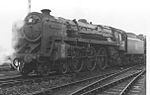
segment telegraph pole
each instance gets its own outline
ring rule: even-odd
[[[31,0],[28,0],[28,13],[32,12],[31,11]]]

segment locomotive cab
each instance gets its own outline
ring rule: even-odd
[[[119,46],[119,50],[123,51],[127,51],[127,36],[125,32],[121,30],[112,28],[114,33],[114,38],[116,39],[116,43],[117,42]]]

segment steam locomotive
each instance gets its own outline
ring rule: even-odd
[[[55,17],[50,14],[51,11],[48,9],[43,9],[40,13],[36,12],[32,12],[27,15],[24,20],[22,27],[21,27],[12,33],[15,34],[15,39],[12,39],[16,41],[14,45],[14,49],[15,51],[11,59],[12,61],[12,66],[17,70],[23,75],[27,75],[32,72],[33,72],[39,75],[44,75],[42,76],[48,75],[51,71],[55,71],[59,73],[63,73],[64,74],[69,72],[73,72],[77,73],[85,70],[92,71],[96,69],[104,70],[107,67],[116,65],[139,64],[143,63],[144,59],[145,50],[144,45],[145,47],[145,40],[141,39],[136,35],[132,33],[128,33],[122,30],[113,27],[102,25],[96,25],[88,22],[84,19],[80,19],[77,21],[76,19],[72,20],[65,19],[60,17]]]

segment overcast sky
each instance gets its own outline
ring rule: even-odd
[[[69,19],[78,19],[83,18],[90,22],[90,21],[96,24],[108,25],[111,26],[124,30],[128,32],[132,32],[137,34],[144,33],[142,34],[147,34],[149,30],[148,25],[150,25],[150,6],[148,0],[32,0],[31,3],[31,11],[35,11],[40,12],[41,9],[46,8],[51,9],[51,13],[53,16],[66,18]],[[15,21],[24,19],[28,11],[28,0],[2,0],[0,4],[0,30],[1,28],[0,35],[0,47],[5,47],[5,49],[8,49],[11,45],[11,35],[12,23]]]

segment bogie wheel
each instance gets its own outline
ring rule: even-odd
[[[24,63],[26,62],[20,61],[20,65],[18,67],[19,72],[24,76],[27,76],[32,70],[32,68],[28,66],[29,65]]]
[[[72,71],[77,73],[82,71],[84,68],[84,63],[79,61],[79,59],[72,59],[70,66]]]
[[[96,62],[95,57],[96,53],[94,48],[90,48],[92,49],[89,49],[89,52],[87,56],[88,56],[90,57],[86,59],[86,63],[87,65],[86,66],[88,71],[93,71],[96,67]]]
[[[100,47],[102,48],[99,48],[97,55],[96,59],[97,57],[97,64],[100,70],[104,70],[108,65],[107,61],[108,62],[107,58],[108,60],[108,57],[106,49],[104,47]]]
[[[61,65],[60,68],[60,73],[65,74],[69,72],[70,71],[69,66],[70,65],[66,62],[61,62],[60,65]]]

